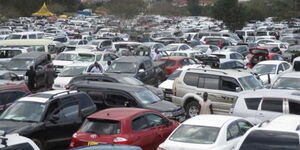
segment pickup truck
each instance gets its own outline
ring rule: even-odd
[[[166,79],[165,71],[165,62],[163,61],[157,61],[153,62],[151,58],[146,56],[128,56],[126,57],[122,57],[114,61],[113,62],[108,69],[106,73],[108,74],[115,73],[129,76],[133,76],[146,84],[157,86],[163,81]]]

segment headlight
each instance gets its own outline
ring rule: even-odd
[[[173,116],[172,112],[162,112],[162,114],[166,117],[172,117]]]

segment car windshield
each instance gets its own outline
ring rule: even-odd
[[[69,40],[68,45],[77,45],[78,41],[70,41]]]
[[[281,132],[277,131],[269,131],[258,130],[251,132],[246,138],[241,146],[239,150],[298,150],[300,149],[299,136],[297,133]]]
[[[176,51],[178,49],[178,45],[168,45],[164,47],[163,46],[162,51]]]
[[[120,122],[119,121],[107,120],[94,119],[88,118],[90,119],[86,119],[82,126],[81,131],[87,133],[91,133],[99,135],[109,135],[120,134],[121,130]]]
[[[272,89],[285,89],[296,90],[300,90],[300,78],[296,78],[284,77],[279,77],[275,82],[272,87]]]
[[[169,76],[167,80],[174,80],[179,77],[182,71],[183,70],[177,70],[175,71]]]
[[[82,74],[82,72],[87,68],[84,66],[69,66],[71,67],[67,67],[63,69],[59,75],[61,77],[72,77]]]
[[[84,62],[94,62],[95,60],[95,55],[93,54],[78,54],[78,55],[76,60]],[[100,57],[101,59],[101,56]]]
[[[169,140],[179,142],[189,143],[198,144],[213,144],[216,140],[218,136],[220,128],[214,127],[210,127],[191,125],[184,125],[186,124],[182,125],[170,136]]]
[[[41,103],[33,102],[17,102],[13,104],[8,108],[8,109],[4,111],[2,115],[0,116],[0,120],[5,120],[22,121],[29,121],[38,122],[41,120],[43,112],[44,112],[45,108],[45,104]]]
[[[32,66],[34,64],[34,60],[28,59],[14,59],[10,61],[7,65],[7,69],[12,70],[28,70],[29,66]]]
[[[107,71],[107,72],[112,73],[136,73],[137,67],[138,66],[134,63],[117,62],[116,62],[112,64]]]
[[[257,79],[253,76],[245,76],[247,77],[243,77],[238,79],[242,86],[244,90],[249,90],[258,89],[262,89],[263,87],[262,83]]]
[[[132,92],[133,95],[138,98],[138,100],[144,104],[151,104],[155,103],[159,101],[161,101],[161,99],[156,95],[150,91],[148,90],[142,90],[138,91]]]
[[[192,50],[201,51],[199,52],[206,53],[209,48],[210,47],[197,47],[197,46],[192,49]]]
[[[62,53],[58,55],[55,59],[56,60],[68,61],[72,61],[76,59],[77,55],[77,54]]]
[[[170,56],[174,56],[187,57],[188,56],[187,53],[178,53],[174,52],[170,54]]]
[[[144,84],[144,83],[137,79],[133,77],[121,77],[116,79],[121,83],[129,84],[132,85],[143,86]]]
[[[253,69],[254,72],[260,75],[271,74],[275,74],[276,72],[276,65],[268,64],[257,64]]]

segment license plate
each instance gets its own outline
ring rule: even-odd
[[[99,145],[101,143],[93,142],[88,142],[88,146]]]

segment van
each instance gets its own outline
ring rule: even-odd
[[[44,32],[21,32],[17,33],[13,33],[9,35],[6,39],[8,40],[19,39],[42,39],[44,36],[45,35]]]

